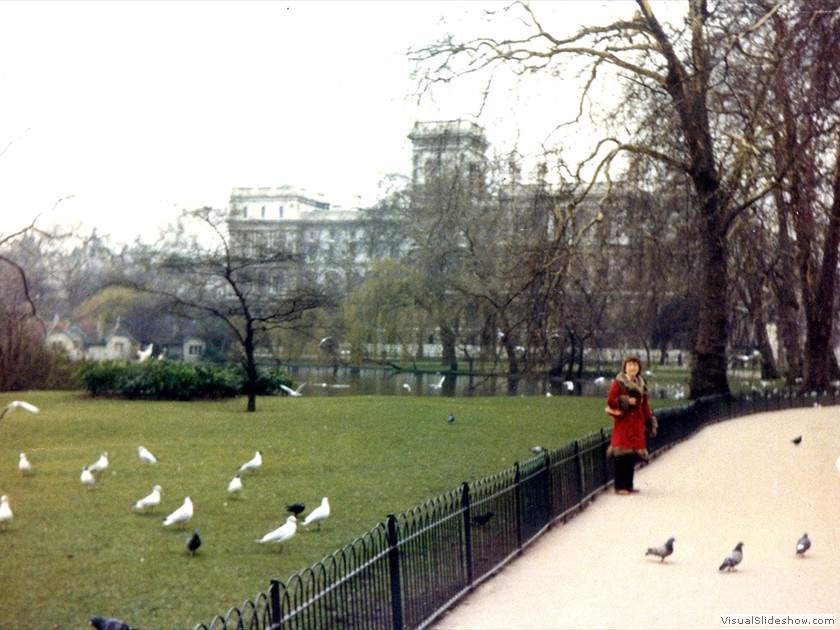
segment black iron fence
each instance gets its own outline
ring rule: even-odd
[[[427,627],[458,600],[505,565],[554,524],[572,517],[612,483],[612,473],[606,453],[611,431],[601,430],[551,451],[547,451],[492,476],[471,482],[405,513],[390,516],[366,534],[283,583],[272,579],[267,591],[205,624],[196,625],[194,630],[330,630],[343,628],[396,630]],[[648,444],[653,457],[714,422],[765,411],[836,404],[837,392],[805,395],[779,392],[768,394],[701,398],[681,407],[658,410],[659,432]]]

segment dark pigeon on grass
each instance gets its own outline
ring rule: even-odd
[[[796,555],[799,557],[804,556],[805,552],[811,547],[811,542],[806,532],[802,537],[797,541],[796,550]]]
[[[743,553],[742,549],[743,543],[739,542],[733,550],[729,553],[720,566],[718,571],[723,571],[725,568],[727,571],[731,571],[743,560]]]
[[[675,542],[675,538],[671,537],[661,546],[648,548],[645,555],[653,555],[660,557],[660,561],[664,562],[665,558],[671,555],[674,550],[673,543]]]
[[[301,502],[296,502],[298,503],[293,503],[286,506],[287,511],[292,514],[293,514],[297,517],[298,516],[305,511],[305,504]]]
[[[479,527],[482,527],[488,523],[492,519],[495,514],[492,510],[475,515],[472,519],[473,524]]]
[[[448,417],[448,421],[449,423],[453,423],[455,421],[455,417],[454,414],[450,414]]]
[[[200,547],[202,543],[198,530],[195,530],[188,538],[185,543],[187,549],[191,555],[195,555],[196,552]]]
[[[800,444],[802,440],[802,436],[800,435],[791,440],[792,443],[796,445],[798,445]]]
[[[90,625],[98,630],[131,630],[130,626],[121,620],[113,618],[107,618],[99,616],[94,616],[90,618]]]

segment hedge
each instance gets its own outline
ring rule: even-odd
[[[237,364],[217,365],[206,363],[185,363],[165,360],[134,363],[122,361],[85,362],[80,369],[80,377],[86,390],[93,396],[121,396],[134,399],[178,400],[232,398],[244,393],[247,379],[244,368]],[[260,370],[256,386],[258,395],[271,395],[279,392],[281,384],[291,385],[291,381],[278,370]]]

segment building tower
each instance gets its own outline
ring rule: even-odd
[[[412,143],[412,183],[421,186],[446,173],[464,173],[474,185],[479,185],[485,171],[487,142],[483,128],[472,122],[458,119],[450,121],[416,122],[412,131],[408,136]]]

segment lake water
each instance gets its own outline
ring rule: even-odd
[[[521,377],[515,380],[504,376],[479,376],[443,374],[419,374],[371,368],[294,366],[287,365],[282,367],[295,382],[295,387],[305,382],[302,392],[303,396],[389,395],[412,396],[442,396],[457,397],[480,396],[547,396],[568,395],[606,397],[612,378],[566,381],[544,377]],[[681,397],[680,389],[672,386],[667,388],[657,387],[655,383],[649,383],[652,397],[673,399]]]

